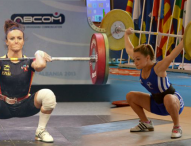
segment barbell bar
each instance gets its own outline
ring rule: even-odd
[[[96,55],[93,55],[89,57],[51,57],[52,61],[85,61],[96,62],[97,58]],[[27,57],[25,58],[0,58],[0,60],[6,60],[15,61],[19,61],[28,59],[32,59],[31,60],[35,59],[35,57]]]
[[[157,35],[167,36],[172,37],[176,37],[183,38],[183,35],[168,34],[167,33],[153,32],[143,31],[135,30],[131,30],[132,33],[146,34]],[[120,27],[116,27],[115,31],[116,29],[115,33],[125,32],[127,30],[125,29],[121,29]]]

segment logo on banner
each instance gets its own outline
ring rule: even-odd
[[[19,23],[27,25],[28,24],[33,25],[37,25],[35,24],[39,25],[46,24],[53,25],[51,24],[56,25],[63,24],[65,21],[65,16],[62,14],[58,15],[57,11],[55,14],[14,14],[11,16],[11,20],[12,20]]]

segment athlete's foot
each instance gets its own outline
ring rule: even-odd
[[[181,126],[174,126],[172,130],[171,138],[174,139],[180,138],[182,135],[182,131]]]
[[[52,136],[44,129],[37,129],[36,132],[35,136],[35,140],[49,143],[53,143],[54,141]]]
[[[154,131],[154,127],[152,121],[151,121],[148,123],[143,122],[139,121],[139,124],[136,126],[130,129],[130,132],[141,132]]]

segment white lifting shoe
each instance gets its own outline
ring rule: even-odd
[[[172,130],[171,138],[173,139],[180,138],[182,135],[182,130],[180,126],[174,126]]]
[[[130,129],[130,132],[143,132],[154,131],[154,127],[152,121],[149,122],[151,123],[147,123],[139,121],[139,124],[136,126]]]
[[[44,142],[49,143],[53,143],[54,141],[52,136],[44,129],[37,129],[36,132],[35,136],[35,140]]]

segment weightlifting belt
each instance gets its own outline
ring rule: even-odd
[[[29,97],[29,95],[27,95],[23,97],[17,98],[15,97],[11,98],[13,97],[8,97],[1,94],[0,95],[0,100],[2,100],[9,104],[15,104]]]
[[[163,98],[164,100],[165,95],[170,94],[174,94],[175,92],[175,90],[171,84],[170,83],[170,87],[165,91],[161,93],[159,93],[153,94],[152,92],[152,96],[156,103],[160,104],[163,103]]]

